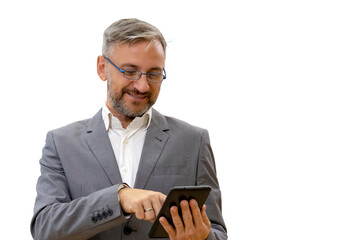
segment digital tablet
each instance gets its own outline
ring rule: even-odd
[[[180,201],[185,200],[189,200],[193,199],[197,200],[200,209],[201,209],[209,194],[211,190],[211,186],[178,186],[171,189],[158,215],[149,232],[149,238],[167,238],[168,234],[167,233],[159,221],[160,216],[161,218],[163,215],[172,226],[173,224],[170,212],[170,208],[173,206],[178,206],[180,217],[181,215]]]

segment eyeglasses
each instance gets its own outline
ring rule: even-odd
[[[144,73],[138,70],[134,69],[121,69],[114,64],[110,59],[104,56],[105,59],[110,63],[118,70],[122,73],[123,73],[123,76],[128,79],[134,81],[138,80],[143,74],[146,75],[147,81],[153,83],[159,83],[166,79],[166,72],[163,68],[164,74],[153,72]]]

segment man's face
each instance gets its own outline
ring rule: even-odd
[[[142,75],[140,79],[133,81],[125,78],[122,73],[109,63],[106,62],[104,71],[106,76],[108,89],[108,94],[106,103],[110,110],[114,110],[117,115],[132,118],[143,115],[156,101],[160,91],[161,83],[153,83],[147,82],[146,75]],[[135,69],[145,73],[150,72],[155,72],[162,73],[164,68],[165,60],[165,55],[163,47],[158,41],[153,41],[150,46],[148,41],[142,41],[134,44],[130,46],[127,44],[118,45],[114,44],[113,48],[109,56],[107,56],[113,63],[121,69]]]

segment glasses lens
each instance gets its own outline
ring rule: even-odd
[[[129,70],[124,70],[124,76],[129,79],[133,80],[137,80],[140,76],[141,72],[140,72],[136,70],[128,69]]]
[[[161,82],[163,79],[163,75],[159,73],[148,73],[147,76],[149,81],[154,82]]]

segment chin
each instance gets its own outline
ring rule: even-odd
[[[149,104],[144,107],[140,108],[136,108],[123,106],[119,109],[119,108],[115,109],[120,112],[124,115],[130,118],[140,117],[150,109],[151,105],[150,106]]]

